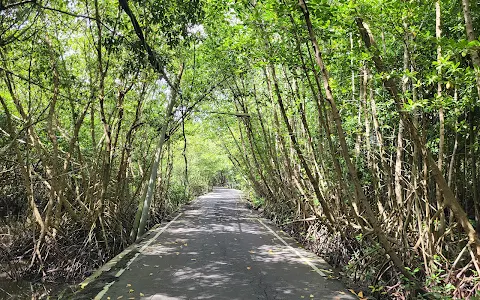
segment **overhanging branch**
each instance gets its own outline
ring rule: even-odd
[[[119,0],[119,4],[129,17],[136,33],[142,44],[146,50],[148,54],[148,58],[151,65],[156,70],[172,89],[175,89],[175,86],[171,83],[166,74],[163,68],[164,67],[145,39],[143,32],[135,16],[131,10],[128,4],[128,0]]]

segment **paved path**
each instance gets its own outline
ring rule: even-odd
[[[241,200],[239,191],[228,189],[217,188],[213,192],[199,198],[172,221],[156,230],[154,236],[138,251],[131,255],[122,268],[117,268],[114,275],[100,281],[102,290],[97,289],[89,298],[104,299],[166,299],[302,299],[355,299],[339,281],[328,279],[325,275],[328,265],[313,254],[301,248],[292,240],[266,220],[250,212]]]

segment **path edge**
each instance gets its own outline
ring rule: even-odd
[[[288,247],[290,251],[298,257],[316,273],[322,277],[329,280],[332,273],[333,267],[321,256],[308,249],[293,236],[286,232],[277,224],[270,219],[264,216],[262,213],[251,208],[248,208],[254,217],[262,226],[268,230],[271,235],[278,239],[283,244]],[[244,191],[240,190],[239,198],[241,202],[250,203],[248,199],[244,196]],[[341,280],[340,281],[346,286],[345,282]],[[324,267],[328,265],[328,269]]]
[[[139,241],[134,242],[99,268],[91,275],[86,278],[80,283],[76,285],[80,291],[85,289],[88,285],[96,280],[103,274],[110,271],[126,256],[135,250],[139,251],[153,239],[155,238],[157,233],[170,223],[176,219],[182,214],[186,206],[191,205],[198,201],[200,197],[205,196],[202,195],[195,198],[191,201],[183,205],[171,215],[176,216],[166,223],[162,222],[155,225],[143,235],[140,237]]]

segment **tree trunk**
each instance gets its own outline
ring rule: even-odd
[[[419,147],[421,154],[431,171],[434,179],[443,193],[444,197],[443,205],[449,207],[455,215],[458,222],[468,236],[470,244],[475,248],[475,254],[477,261],[480,257],[480,240],[475,230],[469,221],[468,217],[463,208],[456,198],[453,192],[448,185],[442,173],[438,168],[437,162],[433,158],[431,153],[422,141],[423,137],[415,126],[409,114],[404,110],[404,106],[402,101],[398,94],[396,77],[384,78],[384,85],[394,100],[398,111],[415,144]],[[371,52],[376,67],[379,72],[386,72],[383,62],[380,56],[373,37],[368,28],[361,18],[357,18],[356,21],[362,37],[366,46]],[[438,208],[443,210],[443,207]]]
[[[383,231],[374,212],[373,211],[368,200],[365,195],[363,190],[355,168],[351,160],[348,150],[345,135],[342,127],[341,118],[335,102],[332,91],[330,86],[328,73],[322,59],[320,50],[315,36],[306,4],[303,0],[299,0],[299,4],[302,10],[307,26],[311,41],[315,50],[315,56],[317,64],[321,72],[327,101],[329,102],[332,109],[332,113],[336,127],[343,155],[353,184],[354,184],[356,192],[356,200],[365,210],[367,219],[370,223],[382,246],[394,264],[404,276],[413,282],[417,280],[406,270],[402,261],[391,245]]]
[[[439,81],[437,84],[437,99],[440,103],[439,112],[439,133],[438,158],[437,162],[438,168],[442,173],[443,165],[443,161],[445,142],[445,127],[444,112],[442,100],[442,83],[441,85],[442,72],[440,67],[438,67],[438,71]],[[440,44],[441,34],[441,1],[437,0],[435,4],[436,10],[436,37],[438,45],[437,48],[437,62],[441,64],[442,52]],[[436,235],[437,237],[442,236],[444,232],[446,227],[445,218],[445,214],[443,210],[440,213],[438,228]],[[437,205],[437,209],[441,209],[443,201],[442,193],[440,189],[437,184],[436,191]]]
[[[293,147],[296,152],[302,166],[306,173],[308,178],[312,185],[316,196],[328,221],[327,226],[331,232],[336,232],[332,229],[336,227],[336,225],[329,207],[324,198],[320,190],[319,185],[311,170],[306,161],[303,153],[299,145],[295,134],[288,118],[283,102],[279,88],[275,72],[275,69],[273,65],[270,65],[270,69],[272,78],[274,85],[274,90],[277,97],[277,101],[279,105],[281,114],[288,131],[290,138]]]
[[[155,190],[155,185],[158,174],[158,168],[162,154],[163,147],[165,140],[167,130],[170,124],[171,119],[174,106],[175,106],[179,90],[181,78],[183,74],[183,63],[180,67],[173,90],[171,91],[171,95],[165,112],[164,119],[161,129],[157,149],[155,153],[155,158],[152,165],[150,177],[148,182],[147,191],[145,197],[143,201],[142,213],[139,221],[138,230],[136,237],[137,241],[145,232],[145,227],[149,216],[150,206]]]

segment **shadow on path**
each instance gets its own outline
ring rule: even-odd
[[[228,189],[216,188],[213,192],[201,197],[187,208],[179,218],[171,222],[166,230],[141,251],[137,250],[130,253],[128,258],[122,261],[131,261],[130,265],[123,264],[124,272],[115,276],[113,272],[88,285],[91,291],[79,294],[78,298],[91,299],[103,289],[102,293],[97,295],[97,299],[247,299],[355,299],[339,281],[328,279],[317,271],[330,267],[324,261],[296,245],[291,238],[279,231],[264,219],[259,223],[258,217],[250,212],[241,201],[239,191]],[[264,224],[278,233],[277,238]],[[278,237],[287,241],[290,246],[285,245]],[[308,263],[318,267],[315,272]],[[122,266],[117,266],[116,270],[122,270]]]

